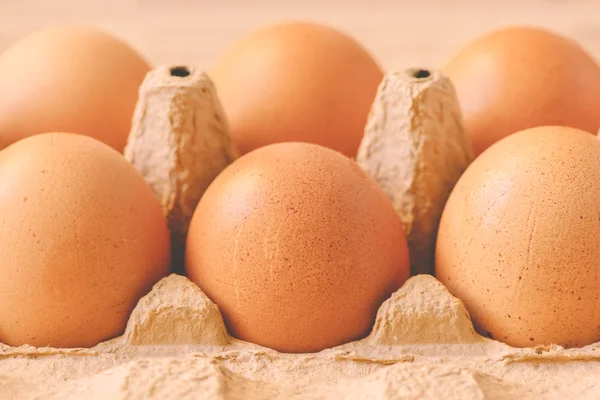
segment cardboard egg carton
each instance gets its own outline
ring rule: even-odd
[[[217,306],[208,299],[197,286],[182,276],[174,274],[158,282],[151,292],[139,301],[131,316],[124,335],[89,349],[66,349],[0,346],[0,398],[7,399],[269,399],[537,399],[599,398],[600,345],[567,350],[557,347],[545,347],[517,349],[481,336],[475,331],[464,306],[431,275],[419,275],[411,278],[380,307],[372,332],[364,339],[312,354],[284,354],[232,338],[228,334]]]
[[[380,307],[371,333],[364,339],[312,354],[285,354],[230,337],[218,307],[210,301],[197,285],[177,273],[163,279],[135,306],[123,335],[88,349],[68,349],[0,346],[0,399],[345,399],[535,399],[600,398],[600,343],[577,349],[566,349],[556,346],[517,349],[477,334],[464,306],[432,275],[435,236],[443,206],[452,188],[473,157],[464,134],[453,86],[437,71],[410,70],[387,74],[380,86],[356,161],[376,179],[390,197],[402,221],[410,245],[413,276]],[[189,221],[196,205],[209,183],[238,156],[228,134],[227,122],[209,77],[191,67],[159,67],[148,75],[142,87],[125,156],[143,174],[159,198],[171,229],[175,264],[179,269]]]

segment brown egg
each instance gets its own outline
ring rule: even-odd
[[[139,86],[150,67],[140,55],[119,40],[105,33],[91,29],[74,27],[60,27],[36,31],[16,42],[0,56],[0,149],[33,134],[56,131],[81,133],[95,138],[120,151],[124,148],[130,128],[133,111],[137,100]]]
[[[596,134],[600,125],[600,68],[585,50],[573,41],[542,29],[530,27],[511,27],[487,34],[468,44],[451,59],[444,70],[454,83],[462,110],[466,129],[471,139],[476,155],[507,135],[524,129],[546,125],[570,126]]]
[[[444,210],[438,234],[436,254],[436,276],[454,295],[463,301],[479,330],[498,340],[517,347],[557,344],[568,347],[583,346],[600,340],[600,276],[599,271],[600,243],[600,142],[597,137],[576,129],[559,127],[537,127],[511,135],[491,147],[472,163],[456,185]]]
[[[220,308],[231,334],[239,338],[284,352],[312,352],[364,337],[371,330],[377,310],[383,301],[402,285],[409,275],[408,249],[401,222],[383,191],[351,160],[339,153],[317,145],[302,143],[285,143],[267,146],[247,154],[230,165],[211,185],[199,203],[192,220],[187,243],[186,262],[187,274]]]
[[[63,347],[88,347],[123,333],[131,311],[140,297],[147,293],[155,283],[169,272],[170,244],[166,221],[154,193],[137,172],[119,153],[98,141],[82,135],[56,133],[32,136],[10,146],[0,153],[0,282],[0,342],[14,346],[24,345]]]
[[[229,120],[232,136],[242,154],[262,146],[274,143],[295,141],[315,143],[337,150],[350,157],[355,156],[362,137],[370,108],[383,75],[381,69],[366,50],[352,38],[330,27],[313,23],[295,22],[275,25],[251,33],[227,51],[212,70],[211,74]]]

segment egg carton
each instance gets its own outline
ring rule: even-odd
[[[218,307],[207,298],[199,288],[185,277],[174,274],[157,283],[151,292],[140,300],[130,318],[124,335],[91,348],[68,349],[0,346],[0,360],[4,372],[0,374],[0,398],[5,399],[268,399],[534,399],[600,398],[600,392],[600,344],[569,350],[556,346],[518,349],[479,335],[475,330],[465,307],[433,277],[425,274],[412,277],[380,307],[372,332],[366,338],[312,354],[285,354],[233,338],[228,334]]]
[[[413,277],[380,306],[371,332],[366,338],[312,354],[286,354],[230,337],[219,309],[197,286],[185,277],[174,273],[158,282],[132,311],[124,335],[86,349],[37,348],[29,346],[11,347],[0,343],[0,399],[273,399],[436,399],[440,398],[481,399],[533,399],[600,398],[598,343],[574,350],[551,345],[517,349],[478,334],[463,304],[432,276],[436,230],[450,191],[473,157],[464,132],[454,90],[449,80],[437,71],[411,69],[387,74],[379,87],[356,161],[383,187],[401,218],[409,244]],[[125,157],[142,173],[158,197],[171,229],[174,267],[181,272],[188,225],[198,201],[211,181],[238,156],[229,136],[226,119],[209,76],[190,66],[161,66],[150,72],[142,85]]]

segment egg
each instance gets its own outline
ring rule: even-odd
[[[313,352],[364,337],[371,330],[378,308],[409,276],[408,249],[401,222],[383,191],[350,159],[337,152],[318,145],[292,142],[270,145],[246,154],[224,170],[210,186],[201,200],[192,218],[186,249],[186,274],[220,307],[230,333],[236,337],[283,352]]]
[[[270,26],[252,32],[225,52],[210,72],[229,120],[232,136],[242,154],[269,144],[296,141],[314,143],[337,150],[350,157],[355,157],[363,134],[368,115],[383,73],[376,61],[357,41],[332,27],[308,22],[288,22]]]
[[[438,234],[436,253],[436,276],[454,295],[463,301],[479,331],[507,344],[518,347],[556,344],[567,347],[577,347],[600,341],[600,276],[599,271],[600,245],[600,142],[597,137],[573,128],[548,126],[533,128],[516,133],[496,143],[478,157],[461,177],[450,196],[443,213]]]
[[[170,245],[167,224],[154,193],[139,174],[119,153],[97,140],[81,135],[65,133],[50,133],[31,136],[19,141],[0,152],[0,267],[0,342],[13,346],[24,345],[62,347],[88,347],[121,334],[137,301],[150,290],[155,283],[169,272]]]
[[[124,149],[130,129],[132,116],[138,95],[138,89],[150,67],[140,55],[120,40],[106,33],[91,28],[73,27],[54,27],[36,31],[17,41],[0,55],[0,149],[33,134],[57,131],[83,134],[97,139],[120,151]]]
[[[465,127],[470,137],[475,154],[479,154],[491,145],[509,134],[529,128],[547,125],[568,126],[596,134],[600,125],[600,68],[594,59],[576,42],[541,28],[522,26],[514,26],[491,32],[469,43],[450,59],[444,70],[454,83],[464,118]]]

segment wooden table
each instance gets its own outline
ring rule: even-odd
[[[576,39],[600,61],[600,0],[382,0],[110,0],[0,0],[0,51],[20,36],[36,28],[57,24],[84,24],[103,28],[124,39],[141,52],[153,63],[189,63],[201,66],[210,66],[226,46],[251,30],[263,25],[286,19],[307,19],[329,23],[353,35],[375,55],[386,69],[394,69],[417,65],[433,68],[440,67],[451,54],[467,40],[495,27],[511,24],[533,24],[547,27]]]

